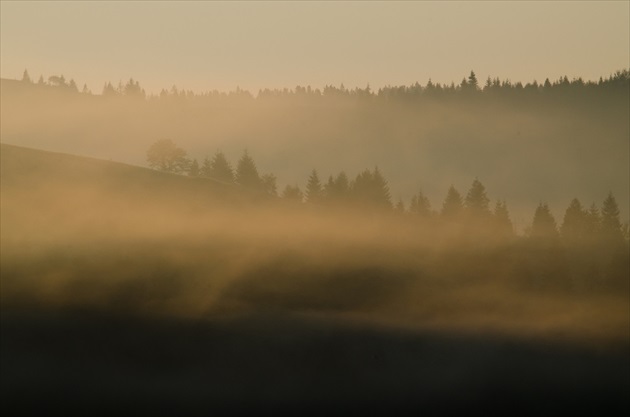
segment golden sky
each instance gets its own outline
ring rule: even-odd
[[[489,76],[523,82],[564,76],[595,79],[630,66],[630,2],[305,2],[97,2],[17,2],[1,0],[0,5],[0,76],[19,79],[26,67],[33,78],[61,74],[75,79],[80,88],[85,83],[96,93],[100,93],[104,82],[135,78],[150,92],[173,86],[197,91],[234,89],[237,85],[255,92],[260,88],[305,86],[322,87],[327,84],[364,87],[368,83],[374,87],[432,81],[457,83],[473,69],[482,81]]]

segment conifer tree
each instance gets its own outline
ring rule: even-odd
[[[554,239],[558,237],[558,232],[556,222],[546,203],[541,203],[536,209],[531,229],[531,237],[536,238]]]
[[[621,229],[621,225],[619,217],[619,209],[616,200],[611,192],[610,192],[603,203],[601,213],[601,231],[605,239],[612,241],[621,241],[623,237]]]
[[[490,213],[489,206],[490,201],[486,194],[485,186],[476,178],[472,183],[471,187],[466,196],[465,202],[468,213],[477,218],[487,217]]]
[[[317,203],[321,202],[323,194],[323,189],[317,172],[314,168],[309,176],[306,188],[306,202],[311,203]]]
[[[460,216],[463,210],[462,198],[459,192],[451,185],[448,191],[442,207],[441,213],[442,217],[453,218]]]
[[[287,185],[284,190],[282,194],[282,197],[286,199],[295,201],[301,203],[303,200],[304,196],[302,192],[298,186],[296,185]]]
[[[508,237],[513,236],[514,232],[512,223],[509,216],[509,212],[506,205],[505,201],[497,200],[493,214],[496,227],[496,231],[500,237]]]
[[[252,158],[249,154],[247,150],[245,150],[237,165],[235,180],[237,184],[248,188],[255,189],[260,188],[261,184],[261,179],[255,164]]]
[[[576,198],[574,198],[565,212],[562,224],[560,228],[560,233],[563,240],[569,244],[574,244],[582,241],[586,238],[587,232],[587,212],[582,207],[580,201]]]
[[[423,217],[429,217],[431,214],[431,205],[429,200],[423,193],[421,189],[417,195],[413,196],[410,203],[410,212],[419,215]]]
[[[262,186],[264,190],[268,195],[273,196],[277,196],[277,184],[276,186],[277,179],[275,175],[270,173],[266,173],[268,174],[264,174],[261,178]]]
[[[204,160],[204,163],[202,171],[207,176],[223,182],[231,183],[235,182],[235,176],[232,167],[222,151],[217,151],[211,161]],[[239,163],[239,167],[241,170],[241,182],[237,181],[240,185],[255,184],[257,183],[258,175],[255,165],[253,161],[246,151],[245,151]]]
[[[190,164],[188,171],[188,175],[192,177],[198,177],[200,174],[200,170],[199,165],[197,159],[193,159],[191,163]]]

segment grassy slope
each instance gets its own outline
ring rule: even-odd
[[[128,304],[141,302],[161,309],[169,306],[170,298],[188,284],[195,294],[209,289],[196,283],[173,284],[201,265],[204,272],[217,270],[214,262],[229,262],[230,250],[243,251],[243,239],[227,250],[191,238],[181,241],[134,242],[122,235],[106,247],[81,235],[87,229],[72,210],[70,219],[53,215],[46,220],[59,223],[46,229],[56,233],[70,224],[79,232],[68,239],[48,240],[43,256],[33,246],[38,229],[27,231],[26,226],[44,212],[64,213],[81,202],[76,196],[88,195],[80,211],[93,211],[115,197],[130,202],[129,209],[167,203],[174,204],[173,212],[186,217],[191,198],[201,207],[236,197],[221,184],[171,175],[115,163],[2,145],[2,293],[16,294],[15,277],[47,285],[43,278],[59,279],[60,286],[41,289],[43,294],[61,290],[70,299],[99,300],[100,293],[111,293],[104,308],[94,309],[87,305],[30,303],[12,304],[4,297],[0,317],[0,413],[13,415],[63,412],[82,414],[170,414],[181,411],[206,415],[218,411],[259,414],[269,411],[326,412],[333,410],[389,414],[413,410],[439,415],[466,414],[532,415],[619,414],[629,410],[630,364],[626,349],[602,350],[485,334],[415,330],[337,320],[335,315],[308,315],[295,304],[305,303],[329,311],[320,301],[333,293],[332,310],[359,308],[340,293],[360,295],[376,312],[386,289],[409,290],[393,269],[366,269],[373,277],[362,283],[376,287],[366,292],[352,283],[357,271],[353,268],[340,280],[339,269],[301,261],[248,271],[221,294],[254,303],[251,309],[192,318],[140,314]],[[83,281],[63,281],[57,276],[71,273],[89,275],[94,289],[86,289]],[[48,188],[70,184],[72,192],[61,198]],[[114,291],[103,283],[106,279],[123,283]],[[308,284],[309,294],[302,291],[298,275]],[[126,218],[121,225],[130,227],[135,218]],[[35,201],[39,205],[32,210],[23,204]],[[103,213],[90,221],[103,223]],[[115,275],[134,277],[127,283]],[[325,287],[314,285],[326,277]],[[268,308],[270,304],[282,304],[280,309]]]

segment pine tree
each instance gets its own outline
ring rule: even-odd
[[[563,240],[569,244],[574,244],[582,241],[586,238],[587,232],[587,212],[582,207],[580,201],[576,198],[574,198],[565,212],[562,224],[560,228],[560,233]]]
[[[188,171],[188,175],[192,177],[198,177],[200,174],[200,170],[199,165],[197,159],[193,159],[191,163],[190,164]]]
[[[276,186],[277,179],[275,175],[270,173],[266,173],[268,174],[264,174],[261,178],[262,186],[264,190],[268,195],[273,196],[277,196],[277,184]]]
[[[254,162],[246,149],[238,162],[237,167],[235,179],[236,183],[240,185],[248,188],[255,189],[260,188],[261,184],[261,180],[258,171]]]
[[[323,194],[323,189],[317,172],[314,168],[309,176],[306,188],[306,201],[309,203],[317,203],[321,202]]]
[[[450,218],[455,218],[461,215],[463,211],[463,207],[462,198],[459,192],[451,185],[448,190],[447,195],[443,203],[441,214],[443,217]]]
[[[472,184],[471,187],[466,196],[465,203],[468,213],[477,218],[487,217],[490,213],[489,204],[490,201],[486,194],[485,188],[479,180],[475,179]]]
[[[22,82],[30,84],[32,83],[32,81],[29,74],[27,70],[25,69],[23,73]]]
[[[558,232],[555,219],[551,213],[547,204],[542,202],[536,209],[531,229],[531,237],[536,238],[540,238],[553,239],[558,238]]]
[[[205,158],[202,171],[205,175],[216,180],[228,183],[235,183],[235,176],[232,167],[225,156],[222,151],[217,151],[210,162]],[[251,176],[251,183],[254,184],[257,182],[258,174],[254,163],[245,150],[242,158],[239,162],[239,166],[244,176],[240,180],[247,182],[247,176]],[[237,181],[240,185],[247,185],[238,181]]]
[[[623,237],[621,230],[621,225],[619,217],[619,209],[616,200],[611,192],[610,192],[603,203],[601,213],[601,230],[604,238],[611,241],[621,241]]]
[[[417,195],[413,196],[410,203],[410,213],[417,214],[423,217],[429,217],[431,214],[431,205],[429,200],[423,193],[421,189]]]
[[[510,237],[514,235],[513,227],[505,201],[497,200],[493,214],[497,233],[500,237]]]
[[[287,185],[284,190],[282,194],[282,197],[286,199],[301,203],[303,200],[304,196],[302,192],[298,186],[296,185]]]

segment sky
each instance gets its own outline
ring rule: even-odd
[[[292,88],[298,85],[320,88],[327,84],[378,88],[385,85],[424,84],[430,79],[442,83],[459,82],[473,70],[483,82],[488,76],[524,82],[554,80],[562,76],[596,79],[630,66],[630,1],[604,2],[281,2],[98,2],[2,1],[0,5],[0,77],[20,79],[25,68],[34,79],[62,74],[68,79],[73,78],[81,88],[85,82],[94,93],[100,93],[105,82],[119,83],[133,77],[149,92],[158,93],[163,88],[176,87],[196,91],[247,89],[255,93],[261,88]]]

